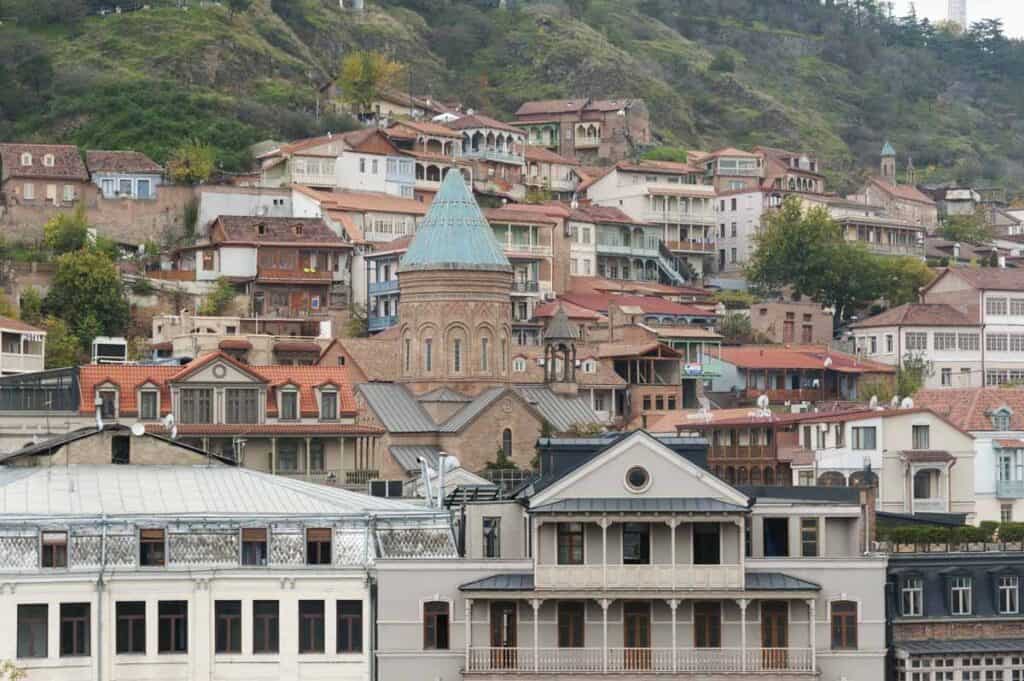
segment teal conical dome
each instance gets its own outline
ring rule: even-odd
[[[896,156],[896,152],[894,148],[888,140],[884,144],[881,155],[884,157],[889,156]]]
[[[510,264],[459,171],[453,170],[447,173],[441,187],[400,264],[400,271],[449,269],[512,271]]]

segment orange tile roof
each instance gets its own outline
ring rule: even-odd
[[[96,390],[100,386],[108,383],[118,388],[119,396],[119,407],[121,415],[135,415],[138,411],[137,397],[139,388],[150,382],[159,388],[161,414],[170,413],[171,399],[168,380],[181,369],[177,366],[153,366],[90,364],[79,368],[80,411],[84,414],[94,414]]]
[[[559,308],[563,308],[566,314],[569,319],[598,320],[605,318],[601,314],[593,310],[576,305],[571,302],[559,300],[552,302],[547,302],[535,308],[533,317],[543,319],[553,317]]]
[[[457,139],[461,139],[461,135],[441,124],[427,121],[397,121],[390,126],[384,131],[386,135],[396,128],[407,128],[426,135]]]
[[[486,209],[483,213],[489,222],[510,223],[534,223],[557,224],[557,220],[549,215],[541,211],[531,211],[524,208],[516,209],[511,209],[506,207]]]
[[[880,177],[874,177],[870,179],[874,184],[887,193],[900,199],[907,200],[929,205],[935,205],[935,201],[923,193],[913,186],[907,185],[894,184]]]
[[[29,324],[20,320],[4,316],[0,316],[0,329],[22,332],[45,334],[47,331]]]
[[[825,360],[831,360],[829,370],[844,373],[895,373],[895,367],[859,359],[854,356],[828,349],[822,346],[805,346],[743,345],[745,346],[722,347],[720,358],[724,361],[745,369],[792,369],[825,370]]]
[[[991,414],[1002,407],[1008,407],[1010,411],[1010,430],[1024,430],[1024,388],[989,387],[987,388],[952,388],[919,390],[913,397],[916,406],[930,409],[936,413],[943,416],[961,429],[969,431],[995,431]]]
[[[852,328],[866,328],[896,326],[972,326],[977,324],[961,312],[947,304],[931,304],[909,303],[885,311],[876,315],[852,324]]]
[[[177,429],[178,437],[230,435],[346,435],[366,435],[385,434],[385,430],[374,426],[354,424],[317,422],[313,423],[216,424],[178,424]],[[147,432],[156,433],[165,433],[166,429],[161,424],[147,424]]]
[[[578,161],[563,156],[544,147],[535,145],[527,145],[525,149],[525,156],[526,160],[574,166],[580,165]]]
[[[300,185],[292,185],[293,189],[319,201],[325,210],[344,210],[358,212],[371,211],[405,213],[425,216],[428,206],[413,199],[408,199],[377,192],[330,192],[311,189]]]

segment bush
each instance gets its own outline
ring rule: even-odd
[[[708,70],[725,73],[731,73],[735,71],[736,67],[736,62],[734,57],[729,53],[724,51],[718,53],[709,65]]]
[[[150,280],[144,277],[141,277],[132,284],[131,290],[134,295],[141,296],[147,296],[151,295],[155,292],[156,288]]]
[[[198,310],[198,314],[208,316],[217,316],[224,314],[234,300],[235,292],[234,286],[227,279],[223,277],[217,280],[216,288],[209,294],[204,299]]]
[[[999,525],[998,532],[998,537],[1001,542],[1020,542],[1024,541],[1024,523],[1004,523]]]
[[[20,302],[20,318],[28,324],[37,325],[41,323],[42,319],[42,298],[38,290],[33,287],[28,287],[21,293]]]

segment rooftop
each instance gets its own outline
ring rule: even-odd
[[[970,431],[996,431],[992,417],[994,413],[1001,409],[1007,409],[1010,421],[1010,430],[1024,430],[1024,388],[1010,387],[989,387],[987,388],[949,388],[920,390],[913,396],[915,406],[930,409],[963,430]]]
[[[937,304],[907,303],[854,323],[851,328],[866,328],[900,326],[975,326],[976,324],[960,311],[948,304]]]
[[[89,174],[76,146],[68,145],[14,143],[0,143],[0,163],[4,179],[11,177],[88,181]],[[26,154],[31,157],[29,164],[23,165],[22,161]],[[44,164],[48,156],[53,156],[52,165]]]
[[[743,345],[721,347],[720,360],[745,369],[785,369],[828,370],[843,373],[894,373],[895,369],[891,366],[865,360],[821,346],[812,346]]]
[[[288,243],[345,245],[344,241],[331,230],[321,218],[304,218],[253,216],[228,216],[222,215],[217,218],[211,228],[211,240],[215,243],[239,243],[250,244],[270,242],[280,244]]]
[[[120,151],[86,150],[86,164],[90,172],[95,173],[99,172],[110,173],[136,173],[159,174],[163,173],[163,167],[141,152],[135,151]]]

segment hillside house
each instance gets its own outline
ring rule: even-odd
[[[649,112],[644,101],[639,99],[579,99],[532,101],[523,103],[516,112],[514,125],[527,133],[529,144],[549,149],[564,157],[590,162],[598,160],[619,161],[630,155],[635,149],[651,143]]]

